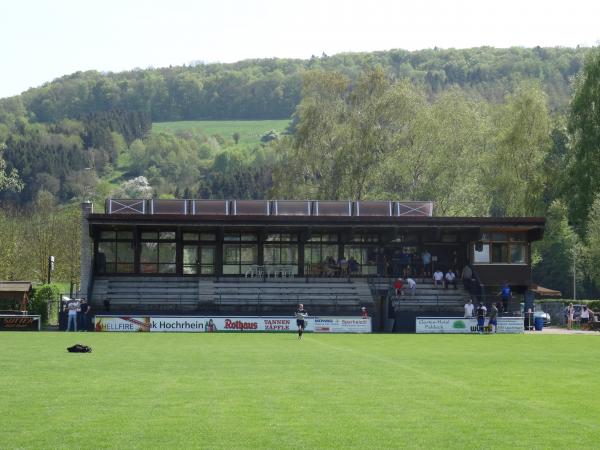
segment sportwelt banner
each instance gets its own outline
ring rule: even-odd
[[[476,319],[470,319],[451,317],[416,317],[416,333],[436,333],[465,334],[478,333]],[[521,317],[499,317],[497,320],[497,333],[510,334],[524,333],[524,319]],[[489,318],[485,319],[485,327],[488,327]]]
[[[181,317],[167,316],[116,316],[96,315],[95,320],[95,330],[105,332],[233,332],[237,331],[254,332],[289,332],[297,330],[296,319],[288,317],[193,317],[185,316]],[[371,333],[371,320],[348,317],[309,317],[306,321],[305,331],[321,333]]]

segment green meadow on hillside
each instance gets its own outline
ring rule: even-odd
[[[294,334],[261,334],[57,333],[5,333],[0,334],[0,383],[2,390],[0,440],[2,448],[279,448],[358,448],[597,448],[600,436],[600,392],[595,386],[600,363],[596,355],[599,341],[596,336],[490,335],[482,336],[390,335],[306,335],[300,342]],[[92,354],[68,354],[65,349],[76,342],[93,346]]]
[[[154,133],[164,131],[199,131],[208,136],[217,134],[227,140],[232,140],[232,135],[236,132],[240,134],[240,144],[256,144],[260,142],[260,137],[272,130],[280,133],[284,131],[289,124],[289,120],[285,120],[231,121],[193,121],[161,122],[153,123],[152,130]]]

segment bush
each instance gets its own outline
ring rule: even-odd
[[[44,325],[48,323],[49,308],[48,305],[56,305],[60,295],[60,288],[55,284],[44,284],[33,289],[32,299],[29,304],[29,312],[32,314],[36,314],[41,316],[41,320]]]

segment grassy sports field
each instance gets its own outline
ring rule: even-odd
[[[195,130],[201,132],[206,135],[211,135],[218,134],[228,140],[232,140],[232,134],[236,132],[240,133],[240,144],[258,144],[262,135],[272,130],[277,132],[281,132],[285,130],[289,124],[290,120],[260,120],[258,121],[193,121],[161,122],[153,123],[153,132],[186,130],[191,131]]]
[[[342,448],[598,448],[600,436],[600,391],[597,387],[600,339],[595,336],[496,335],[492,336],[378,335],[307,335],[299,342],[294,334],[205,334],[13,333],[0,333],[0,371],[1,403],[0,448]],[[68,354],[65,349],[76,342],[93,346],[92,354]]]

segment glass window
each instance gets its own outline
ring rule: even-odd
[[[514,264],[524,264],[526,261],[526,244],[511,244],[510,249],[510,262]]]
[[[526,232],[493,232],[491,233],[482,233],[482,239],[488,247],[487,254],[480,254],[481,252],[474,251],[474,263],[511,264],[527,264],[527,247]]]
[[[351,274],[370,275],[377,273],[376,260],[376,247],[368,246],[350,245],[344,247],[344,252],[347,259],[349,262],[353,257],[358,267],[357,273],[352,272]],[[349,265],[349,271],[351,268],[349,263]]]
[[[122,273],[134,273],[134,251],[133,246],[131,242],[117,242],[117,272]]]
[[[116,239],[116,232],[114,231],[102,231],[100,234],[100,239]]]
[[[158,240],[158,232],[142,232],[141,235],[141,239],[144,240]]]
[[[183,248],[183,275],[194,275],[198,273],[199,258],[198,257],[198,245],[185,245]]]
[[[133,231],[110,231],[106,230],[100,232],[100,239],[98,243],[98,249],[95,258],[96,270],[100,273],[130,273],[134,272],[134,260]]]
[[[158,248],[158,268],[159,273],[175,273],[176,269],[176,243],[159,243]]]
[[[492,258],[491,263],[509,263],[509,249],[508,245],[501,243],[492,243]]]
[[[258,246],[247,244],[242,245],[238,244],[223,244],[223,274],[244,274],[251,265],[257,264]]]
[[[474,260],[473,260],[475,264],[480,263],[489,263],[490,261],[490,245],[488,244],[483,244],[481,249],[479,252],[476,247],[474,250]]]
[[[186,241],[196,241],[199,239],[199,235],[198,233],[194,233],[184,232],[183,235],[183,240]]]
[[[311,242],[338,242],[338,235],[333,233],[314,233],[309,240]]]
[[[173,231],[167,231],[165,232],[159,232],[159,240],[175,240],[176,236],[176,233]]]
[[[200,240],[203,241],[216,241],[216,234],[214,233],[200,233]]]
[[[442,236],[442,242],[446,243],[450,243],[457,242],[457,235],[454,233],[444,233]]]
[[[508,234],[505,232],[493,232],[491,236],[491,240],[494,241],[498,242],[499,241],[503,242],[508,241]]]
[[[200,255],[201,256],[200,261],[200,271],[202,275],[210,275],[214,274],[215,246],[206,246],[201,248]]]
[[[140,272],[145,273],[158,273],[158,243],[154,242],[141,242],[140,263]]]
[[[253,233],[226,233],[224,237],[225,242],[226,241],[257,241],[257,235]]]

